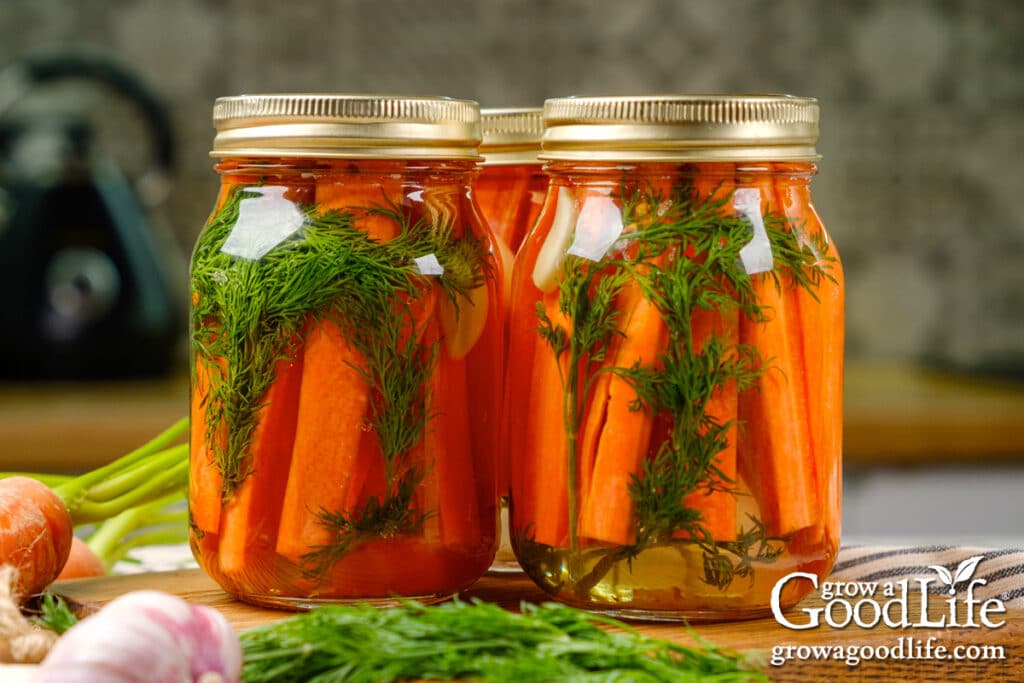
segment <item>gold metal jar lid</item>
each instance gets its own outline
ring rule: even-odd
[[[541,159],[575,161],[806,161],[819,159],[815,146],[819,136],[819,107],[817,99],[787,95],[663,95],[659,96],[587,97],[570,97],[550,99],[545,101]]]
[[[473,101],[439,97],[345,94],[261,94],[218,98],[213,107],[213,122],[216,130],[211,157],[255,157],[395,158],[479,160],[478,147],[481,141],[479,104]]]
[[[542,108],[486,108],[481,110],[482,140],[480,151],[486,165],[535,164],[543,163],[537,158],[541,148],[541,138],[544,129]]]

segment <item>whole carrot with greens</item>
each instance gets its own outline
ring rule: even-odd
[[[187,419],[182,419],[142,446],[108,464],[76,477],[64,477],[14,473],[0,476],[0,564],[10,564],[19,571],[15,591],[23,597],[38,592],[58,577],[69,557],[75,527],[103,522],[135,508],[171,495],[181,495],[186,486],[188,469],[188,445],[175,443],[183,438],[188,428]]]
[[[17,572],[13,593],[22,597],[39,592],[57,577],[67,560],[71,547],[73,533],[71,518],[61,499],[44,484],[31,478],[17,476],[0,480],[0,564],[13,566]]]

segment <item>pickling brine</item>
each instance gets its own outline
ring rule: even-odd
[[[781,98],[780,112],[722,96],[704,109],[685,110],[686,98],[576,98],[550,101],[544,150],[552,183],[539,221],[517,257],[512,287],[506,416],[511,464],[511,537],[520,565],[542,589],[564,602],[624,616],[664,619],[737,619],[766,614],[776,581],[795,570],[826,576],[839,549],[844,280],[838,254],[810,199],[813,149],[781,147],[768,159],[763,147],[752,151],[733,121],[763,116],[790,139],[817,112],[812,101]],[[726,140],[714,151],[688,140],[689,126],[715,107],[749,108],[755,113],[705,121]],[[598,131],[588,151],[582,122],[632,131],[614,146]],[[780,596],[782,606],[791,605],[811,589],[810,581],[789,581]]]
[[[310,96],[307,116],[293,116],[294,135],[262,142],[267,152],[235,151],[232,138],[219,140],[221,189],[216,207],[197,241],[191,265],[191,543],[199,565],[227,591],[249,602],[289,607],[341,601],[386,602],[402,596],[438,601],[468,586],[487,570],[495,552],[497,519],[493,453],[497,436],[502,345],[501,265],[495,257],[490,234],[478,220],[469,189],[475,169],[472,107],[466,102],[466,151],[443,158],[395,158],[390,139],[368,125],[356,97]],[[226,121],[242,121],[255,137],[284,97],[260,96],[261,102],[228,100],[219,131],[234,130]],[[319,123],[376,148],[368,159],[326,145],[293,155]],[[451,116],[452,101],[441,100],[434,116]],[[418,143],[436,157],[429,139]],[[399,141],[403,155],[409,155],[409,141]],[[408,106],[432,107],[414,98]]]

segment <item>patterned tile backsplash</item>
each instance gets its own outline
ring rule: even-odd
[[[216,183],[207,153],[212,140],[210,109],[217,95],[274,91],[404,92],[473,98],[489,106],[533,105],[556,95],[679,92],[786,92],[819,97],[822,107],[821,173],[815,183],[816,202],[842,251],[848,282],[848,355],[858,357],[920,359],[1024,375],[1024,213],[1017,207],[1024,191],[1024,4],[1015,0],[777,0],[720,0],[714,3],[676,0],[455,0],[321,0],[299,3],[264,0],[82,0],[5,0],[0,15],[0,67],[33,50],[74,49],[115,58],[149,84],[171,111],[179,143],[178,166],[172,198],[162,208],[184,253],[188,251],[213,201]],[[83,109],[96,121],[101,140],[129,169],[145,166],[145,136],[132,109],[85,85],[61,86],[40,87],[14,106]],[[0,118],[8,96],[0,82]]]

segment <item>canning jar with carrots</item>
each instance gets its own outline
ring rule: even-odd
[[[197,240],[191,262],[191,330],[190,543],[200,566],[228,592],[248,602],[297,609],[333,601],[386,602],[401,596],[436,602],[470,585],[490,566],[496,547],[495,451],[499,424],[503,335],[502,268],[489,230],[480,219],[470,190],[479,157],[479,109],[476,103],[446,98],[344,95],[265,95],[222,98],[214,106],[214,153],[222,184],[215,208]]]
[[[539,219],[517,255],[511,289],[505,425],[511,467],[511,539],[519,564],[542,589],[566,603],[628,617],[668,619],[740,619],[766,614],[777,581],[795,570],[824,577],[832,566],[839,545],[844,309],[844,283],[838,252],[811,200],[810,185],[817,162],[818,104],[808,97],[724,96],[561,98],[546,101],[542,157],[552,181]],[[777,600],[791,606],[812,588],[809,580],[787,581]]]
[[[486,108],[481,111],[482,139],[480,150],[483,160],[480,172],[474,182],[474,196],[494,235],[505,264],[505,292],[510,291],[514,253],[519,249],[529,230],[534,224],[546,196],[548,178],[539,159],[543,121],[541,108]],[[501,458],[497,465],[497,481],[501,504],[500,542],[491,572],[520,572],[521,568],[515,558],[508,536],[508,513],[507,502],[509,463],[507,458]]]
[[[474,190],[477,201],[494,234],[506,244],[513,254],[519,249],[527,233],[536,220],[546,195],[548,180],[539,157],[543,125],[542,108],[486,108],[481,111],[482,131],[481,155],[483,159],[481,170],[474,183]]]

